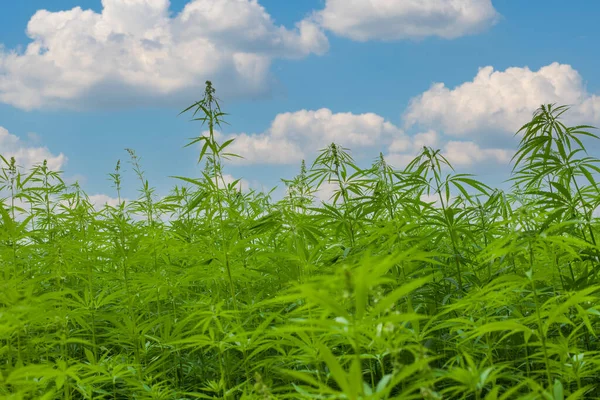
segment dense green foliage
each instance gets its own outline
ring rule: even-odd
[[[580,138],[590,135],[591,126],[567,127],[557,118],[568,109],[544,105],[519,132],[522,141],[515,156],[511,193],[494,190],[469,175],[457,174],[439,152],[426,147],[404,170],[393,170],[381,155],[369,169],[357,168],[347,150],[333,143],[323,150],[310,168],[303,163],[298,177],[286,181],[286,198],[273,202],[268,194],[238,190],[239,182],[225,184],[221,172],[230,142],[217,143],[214,133],[224,117],[209,83],[203,100],[189,107],[209,131],[189,143],[202,150],[198,161],[206,166],[200,178],[176,178],[183,184],[158,201],[142,170],[138,156],[130,149],[131,164],[142,185],[137,201],[121,202],[122,179],[119,163],[111,176],[120,204],[97,211],[77,185],[69,187],[45,163],[24,174],[12,159],[2,158],[0,239],[0,399],[168,399],[225,398],[266,399],[293,398],[346,399],[558,399],[600,398],[600,343],[596,334],[600,325],[599,224],[592,213],[600,204],[597,159],[587,156]],[[312,195],[325,181],[337,188],[329,202],[318,204]]]

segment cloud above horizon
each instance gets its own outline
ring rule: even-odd
[[[308,20],[299,21],[293,29],[277,26],[264,8],[255,0],[190,0],[178,15],[170,16],[169,0],[102,0],[102,9],[100,13],[78,7],[58,12],[39,10],[31,18],[27,26],[27,34],[32,40],[23,52],[0,48],[0,102],[27,110],[43,108],[68,108],[73,109],[130,103],[134,99],[138,104],[164,102],[190,98],[203,88],[206,80],[213,80],[219,87],[222,96],[242,97],[259,95],[268,92],[271,81],[270,67],[272,60],[278,58],[297,59],[313,54],[324,54],[328,49],[328,40],[320,27]]]
[[[348,112],[334,113],[331,109],[323,108],[318,110],[303,110],[278,114],[266,131],[256,134],[241,133],[226,135],[226,139],[235,138],[235,140],[227,150],[245,158],[231,160],[237,164],[294,164],[313,156],[321,149],[333,142],[357,151],[375,147],[395,138],[404,137],[404,131],[375,113],[354,114]]]
[[[452,89],[446,87],[444,83],[434,83],[428,90],[412,99],[408,108],[404,114],[405,127],[417,125],[423,128],[439,129],[447,135],[458,137],[479,137],[483,135],[494,134],[504,137],[515,132],[532,117],[532,113],[543,104],[555,103],[571,105],[571,109],[565,116],[565,120],[579,123],[596,123],[600,121],[600,96],[588,93],[581,75],[570,65],[555,62],[534,72],[527,67],[512,67],[502,71],[495,71],[492,66],[481,67],[473,80],[462,84]]]
[[[9,161],[11,157],[14,157],[18,166],[27,170],[31,168],[35,165],[47,160],[48,169],[55,171],[60,170],[67,163],[67,158],[63,153],[53,154],[47,147],[32,145],[25,142],[17,136],[11,133],[0,125],[0,154]],[[4,164],[0,168],[6,167]]]
[[[469,166],[480,163],[497,164],[508,164],[515,150],[503,148],[489,148],[483,147],[472,141],[462,141],[450,140],[442,141],[442,135],[433,130],[429,130],[399,139],[393,141],[388,148],[387,161],[395,167],[400,168],[405,166],[416,157],[425,146],[441,150],[441,154],[449,161],[452,166],[457,167]]]
[[[303,110],[278,114],[266,131],[254,134],[242,133],[224,134],[218,133],[216,138],[220,141],[235,139],[226,151],[242,156],[244,158],[231,158],[230,163],[234,165],[283,165],[296,164],[303,160],[311,161],[317,155],[318,151],[333,142],[349,149],[354,156],[374,155],[384,150],[386,159],[396,167],[403,167],[419,153],[424,146],[440,148],[451,163],[458,166],[467,166],[483,162],[494,163],[508,163],[513,153],[511,149],[483,147],[472,141],[462,141],[450,140],[434,130],[412,134],[407,134],[399,127],[388,121],[383,117],[374,113],[355,114],[346,112],[335,113],[328,108],[316,110]]]
[[[478,33],[497,22],[500,16],[493,6],[491,0],[406,0],[402,1],[386,0],[372,0],[368,1],[354,0],[326,0],[324,9],[313,13],[313,19],[326,29],[340,36],[362,42],[373,40],[392,41],[406,39],[421,39],[426,37],[435,36],[447,39],[452,39],[466,35]]]

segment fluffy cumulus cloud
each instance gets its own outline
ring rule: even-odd
[[[88,197],[91,204],[98,210],[102,209],[106,205],[113,207],[117,207],[119,204],[119,199],[114,197],[109,196],[105,194],[97,194],[93,195],[89,195]],[[122,199],[122,201],[129,202],[129,199]]]
[[[352,149],[357,150],[374,147],[386,142],[404,139],[404,134],[402,130],[379,115],[372,113],[357,114],[349,113],[335,113],[328,109],[324,108],[317,110],[304,110],[279,114],[273,120],[269,129],[262,133],[256,134],[248,134],[244,133],[228,135],[227,138],[236,138],[228,150],[245,158],[235,162],[249,164],[292,164],[312,156],[320,149],[333,142]]]
[[[512,155],[510,150],[495,148],[483,148],[471,141],[449,141],[444,136],[433,130],[408,135],[400,128],[379,115],[372,113],[357,114],[349,113],[335,113],[327,108],[316,110],[304,110],[278,114],[265,132],[254,134],[243,133],[224,135],[218,134],[218,139],[222,142],[229,139],[235,139],[226,151],[240,155],[243,159],[233,158],[229,161],[235,164],[295,164],[303,160],[312,160],[318,151],[333,142],[348,148],[355,154],[375,153],[387,147],[386,158],[395,167],[402,167],[409,163],[425,146],[442,149],[443,153],[453,165],[466,166],[482,162],[507,163]],[[321,197],[331,195],[325,189]]]
[[[424,146],[435,148],[439,146],[440,138],[437,132],[433,130],[426,131],[410,136],[406,136],[394,139],[388,147],[388,153],[386,157],[387,162],[398,168],[404,167],[417,156]]]
[[[292,30],[276,25],[265,9],[255,0],[190,0],[177,15],[170,15],[168,0],[102,0],[102,9],[100,13],[78,7],[61,12],[37,11],[27,24],[27,34],[32,40],[23,52],[0,50],[0,101],[24,109],[47,107],[113,106],[126,105],[132,100],[154,102],[158,100],[165,102],[196,97],[207,79],[213,80],[223,96],[244,96],[264,93],[270,82],[269,68],[273,58],[300,58],[312,54],[322,54],[328,50],[328,39],[314,21],[302,20]]]
[[[430,147],[434,147],[438,145],[439,141],[439,135],[433,130],[428,130],[430,131],[415,134],[411,137],[406,136],[394,139],[388,148],[391,153],[404,153],[408,152],[410,153],[418,151],[425,146]]]
[[[315,13],[312,17],[322,26],[338,35],[359,41],[378,40],[394,40],[435,36],[450,39],[478,32],[495,23],[499,17],[490,0],[372,0],[368,1],[360,0],[326,0],[325,8]]]
[[[27,169],[46,160],[49,168],[54,171],[59,170],[64,166],[67,160],[66,156],[62,153],[54,154],[46,147],[30,145],[22,140],[17,136],[12,134],[6,129],[0,126],[0,154],[8,160],[12,157],[14,157],[18,166]]]
[[[508,149],[494,148],[483,148],[478,144],[472,141],[457,141],[453,140],[442,143],[442,136],[432,129],[428,131],[394,140],[388,147],[388,153],[386,157],[389,163],[397,167],[404,167],[417,156],[424,146],[436,149],[440,148],[443,156],[454,166],[469,166],[479,163],[485,163],[508,164],[514,152]]]
[[[600,121],[600,97],[586,91],[581,75],[570,65],[554,63],[533,71],[526,67],[517,67],[509,68],[504,71],[496,71],[490,66],[481,68],[473,80],[462,84],[452,89],[447,88],[443,83],[435,83],[430,89],[413,99],[404,116],[407,126],[418,124],[443,130],[444,133],[460,137],[486,134],[491,132],[514,133],[525,123],[530,120],[533,112],[542,104],[555,103],[572,105],[571,111],[566,115],[579,123],[596,123]]]
[[[502,164],[507,165],[509,162],[514,152],[508,149],[494,148],[483,148],[471,141],[450,141],[443,147],[443,154],[450,163],[455,166],[468,166],[473,164],[482,162]]]

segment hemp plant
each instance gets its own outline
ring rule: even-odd
[[[219,132],[224,116],[212,85],[207,83],[203,99],[185,110],[206,129],[187,145],[198,145],[199,177],[182,177],[167,197],[157,201],[136,154],[130,153],[134,175],[141,189],[137,200],[126,201],[120,161],[109,176],[116,190],[116,205],[93,205],[79,184],[67,186],[48,161],[22,173],[17,155],[4,154],[0,161],[0,399],[144,399],[423,399],[480,400],[583,399],[600,398],[600,288],[598,239],[600,222],[595,213],[600,203],[598,162],[583,139],[597,140],[590,127],[563,124],[568,108],[543,105],[523,128],[508,191],[494,190],[471,175],[456,173],[442,151],[427,147],[402,169],[394,168],[381,154],[365,168],[351,158],[349,150],[333,143],[301,166],[295,178],[283,180],[287,191],[281,200],[271,193],[242,189],[239,180],[230,182],[224,172],[230,141]],[[325,188],[332,192],[330,199],[315,200]]]
[[[460,199],[451,199],[452,188],[458,189],[459,193],[463,195],[465,200],[469,202],[473,201],[473,195],[469,193],[467,189],[473,190],[487,196],[489,190],[488,186],[474,179],[468,174],[455,174],[449,173],[444,176],[445,169],[454,170],[451,164],[439,151],[425,146],[420,155],[407,165],[406,169],[415,185],[421,188],[428,195],[436,195],[439,202],[439,209],[434,207],[427,223],[434,227],[441,228],[435,241],[441,241],[443,235],[449,238],[451,246],[450,257],[454,262],[456,268],[457,286],[458,292],[463,292],[465,288],[463,282],[463,268],[467,260],[460,250],[463,238],[474,240],[468,221],[469,212],[458,208]]]
[[[320,151],[311,168],[310,181],[318,191],[325,182],[333,186],[333,192],[331,199],[332,205],[325,203],[319,211],[323,216],[332,217],[338,220],[338,224],[336,228],[337,233],[345,232],[349,241],[349,248],[355,248],[360,221],[362,216],[361,203],[357,203],[353,197],[362,195],[362,188],[363,182],[360,178],[364,173],[355,163],[347,149],[335,143],[332,143]],[[341,207],[335,207],[341,198]]]
[[[200,121],[202,125],[206,124],[208,128],[207,132],[191,139],[185,147],[201,143],[201,148],[197,163],[202,162],[206,157],[206,168],[203,173],[204,181],[182,177],[176,177],[192,184],[199,189],[194,199],[188,206],[188,212],[201,204],[205,197],[214,199],[217,207],[218,235],[215,239],[216,252],[209,262],[218,261],[226,274],[227,284],[237,323],[237,329],[242,329],[238,296],[233,274],[232,258],[237,257],[240,251],[244,246],[234,242],[240,239],[240,230],[228,224],[232,217],[232,213],[228,211],[227,202],[230,198],[227,193],[234,189],[235,185],[221,187],[224,182],[222,171],[223,159],[230,157],[239,157],[235,154],[224,151],[235,139],[229,139],[222,143],[218,143],[216,129],[220,127],[225,123],[224,118],[227,114],[222,111],[214,88],[211,81],[206,81],[206,85],[203,98],[183,110],[180,115],[192,110],[192,121]],[[221,363],[221,378],[218,388],[226,397],[229,390],[228,377]],[[244,361],[245,374],[249,377],[246,363]],[[246,359],[246,350],[243,350],[243,358]],[[221,362],[225,362],[220,352]],[[220,340],[225,341],[225,335]],[[233,206],[230,201],[229,206]]]

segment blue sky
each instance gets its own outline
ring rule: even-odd
[[[369,9],[367,0],[312,0],[294,1],[266,0],[172,0],[168,9],[166,0],[32,0],[3,4],[0,9],[0,155],[14,155],[24,167],[46,156],[65,171],[65,178],[79,180],[89,195],[115,196],[107,179],[117,160],[127,161],[126,147],[135,149],[153,186],[163,196],[176,182],[169,175],[198,176],[197,150],[183,147],[188,137],[199,135],[202,127],[177,114],[192,101],[201,98],[203,81],[212,79],[229,115],[222,137],[237,137],[235,150],[247,158],[243,164],[229,164],[226,173],[245,179],[251,187],[271,187],[296,173],[301,157],[311,162],[317,150],[332,139],[351,148],[356,159],[365,166],[380,150],[400,167],[423,143],[442,149],[459,170],[476,173],[485,181],[497,185],[508,176],[507,162],[515,148],[512,134],[541,103],[572,103],[571,121],[600,125],[600,57],[598,50],[600,3],[586,0],[563,1],[455,0],[371,0]],[[133,197],[138,184],[129,170],[126,195]]]

